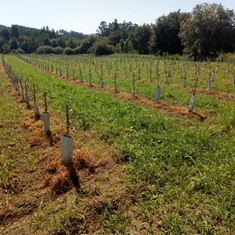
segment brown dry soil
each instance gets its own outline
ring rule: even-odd
[[[35,121],[33,109],[27,109],[25,103],[21,102],[21,98],[17,95],[5,73],[2,66],[0,66],[0,81],[2,85],[1,95],[4,95],[12,104],[14,108],[13,110],[17,115],[17,121],[13,120],[0,120],[0,127],[7,130],[8,134],[7,138],[1,135],[0,138],[0,159],[4,156],[14,160],[14,165],[6,182],[0,182],[0,234],[102,234],[100,231],[100,217],[105,210],[111,206],[106,202],[112,202],[112,207],[117,206],[113,210],[118,209],[121,204],[126,204],[125,200],[133,195],[127,193],[128,187],[125,181],[122,173],[125,165],[119,162],[118,155],[116,151],[98,140],[95,134],[90,132],[71,131],[75,141],[74,148],[74,157],[72,166],[66,168],[61,161],[61,138],[65,129],[65,125],[58,116],[51,114],[51,129],[52,133],[51,137],[45,137],[43,129],[43,124],[42,120]],[[75,214],[71,214],[75,205],[77,205]],[[139,224],[136,224],[134,230],[138,230]],[[39,110],[43,110],[42,106],[39,102]],[[6,107],[6,112],[11,111],[9,107]],[[0,164],[1,168],[5,166]]]

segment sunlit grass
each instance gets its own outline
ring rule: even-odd
[[[235,120],[234,101],[219,101],[216,96],[197,95],[197,107],[211,116],[204,122],[194,120],[186,125],[182,125],[183,121],[178,122],[179,118],[165,116],[156,110],[152,110],[145,107],[136,105],[131,102],[88,87],[73,85],[54,76],[40,71],[9,55],[6,60],[11,64],[13,72],[21,75],[23,79],[27,79],[30,85],[36,84],[38,97],[43,100],[43,94],[47,91],[49,102],[49,109],[59,114],[63,111],[65,105],[69,104],[71,111],[71,121],[74,129],[92,130],[104,141],[118,149],[121,160],[128,164],[127,176],[133,191],[136,195],[134,200],[137,204],[126,205],[130,213],[135,207],[135,212],[148,223],[148,230],[153,231],[157,227],[159,231],[170,234],[229,234],[235,231],[234,223],[235,215],[234,193],[235,175],[235,141],[234,134]],[[101,220],[104,232],[114,233],[115,224],[123,223],[123,226],[118,228],[120,233],[128,232],[128,227],[134,227],[129,216],[124,213],[121,208],[114,208],[107,206],[106,210],[101,215]],[[164,97],[168,102],[187,105],[187,101],[190,96],[185,90],[166,86]],[[147,94],[151,83],[143,83],[143,92],[146,92],[145,97],[150,98]],[[126,86],[127,79],[123,79],[123,91]],[[218,90],[224,90],[223,85]],[[130,220],[129,225],[124,222]]]

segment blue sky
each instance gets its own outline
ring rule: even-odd
[[[0,16],[0,24],[8,26],[15,24],[37,28],[41,28],[46,25],[56,30],[60,29],[71,30],[89,34],[91,33],[95,33],[101,21],[105,21],[109,23],[116,19],[120,22],[127,21],[141,25],[145,23],[155,23],[156,19],[164,14],[181,9],[182,12],[191,12],[195,5],[205,2],[214,3],[221,3],[226,8],[234,10],[235,8],[235,0],[207,0],[203,1],[197,0],[119,0],[114,1],[110,0],[1,0],[0,7],[1,7]]]

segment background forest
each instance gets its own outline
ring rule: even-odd
[[[229,53],[235,51],[235,15],[233,10],[225,9],[222,5],[205,3],[196,6],[191,13],[186,13],[179,10],[159,17],[154,24],[150,24],[138,25],[131,22],[125,22],[119,23],[117,19],[110,23],[103,21],[99,24],[96,34],[90,35],[85,35],[82,33],[72,31],[68,32],[64,30],[55,31],[47,26],[40,29],[36,29],[17,25],[13,25],[10,27],[0,25],[0,53],[9,53],[13,52],[20,53],[29,53],[48,54],[52,53],[59,54],[80,54],[93,53],[97,55],[106,55],[114,53],[132,53],[161,55],[168,54],[186,54],[196,59],[212,58],[217,56],[222,53]]]

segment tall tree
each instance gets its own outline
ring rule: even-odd
[[[114,46],[115,46],[119,43],[122,38],[121,36],[121,32],[119,31],[114,31],[116,32],[112,32],[109,37],[109,43]]]
[[[170,13],[169,15],[165,16],[164,15],[158,18],[154,27],[154,31],[153,35],[151,39],[151,52],[154,53],[158,53],[163,54],[161,53],[167,52],[171,54],[182,53],[183,51],[183,47],[181,41],[179,37],[180,27],[181,22],[185,20],[189,17],[189,13],[181,13],[179,9],[178,11]]]
[[[4,40],[0,38],[0,53],[3,53],[3,50]]]
[[[14,38],[10,40],[10,52],[12,50],[16,50],[18,47],[18,40],[17,42],[16,38]]]
[[[9,29],[4,29],[0,32],[0,36],[4,41],[4,42],[8,41],[10,38],[10,34],[8,30]]]
[[[70,38],[69,39],[67,43],[67,46],[73,49],[77,46],[74,40]]]
[[[143,26],[139,26],[135,28],[135,29],[130,35],[130,37],[129,37],[132,44],[133,49],[138,51],[141,54],[149,54],[150,51],[149,46],[150,40],[152,33],[150,25],[148,25],[144,24]]]
[[[117,19],[113,19],[115,20],[113,22],[109,24],[109,28],[111,32],[115,32],[118,31],[119,27],[119,25]]]
[[[20,35],[19,30],[17,25],[12,25],[11,28],[11,36],[12,38],[16,38],[16,40],[19,36]]]
[[[182,41],[185,48],[185,52],[190,54],[195,57],[201,56],[202,57],[211,56],[215,56],[221,52],[229,52],[234,51],[235,47],[234,41],[235,37],[235,16],[233,10],[226,9],[220,4],[211,4],[205,3],[196,6],[193,10],[192,14],[186,21],[182,23],[180,33],[180,37]]]
[[[99,26],[97,30],[97,34],[102,37],[108,37],[110,34],[110,30],[106,22],[104,21],[102,21]]]

